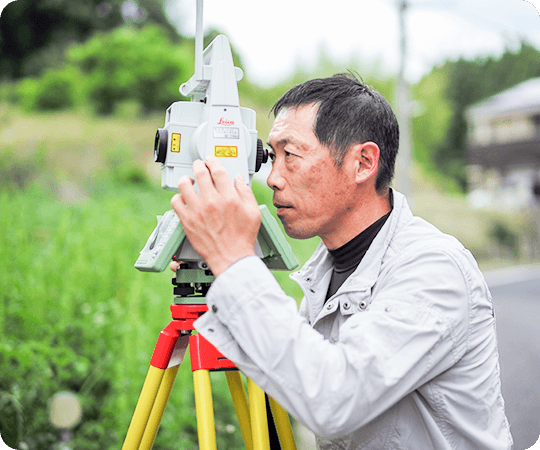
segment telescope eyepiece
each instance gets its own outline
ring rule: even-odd
[[[257,140],[257,152],[256,159],[255,172],[259,171],[263,163],[266,163],[268,160],[268,150],[264,148],[262,140],[259,137]]]
[[[159,128],[156,133],[154,145],[154,158],[155,162],[165,163],[166,159],[167,152],[168,138],[168,133],[166,129]]]

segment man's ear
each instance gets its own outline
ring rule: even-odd
[[[376,181],[376,177],[378,170],[380,151],[378,145],[373,142],[369,141],[364,143],[354,145],[351,149],[351,156],[353,156],[355,164],[354,163],[355,172],[354,174],[356,183],[359,184],[364,183],[370,179],[374,182]]]

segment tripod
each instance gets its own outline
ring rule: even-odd
[[[125,439],[122,450],[150,450],[153,445],[172,387],[188,346],[189,346],[193,376],[199,448],[203,450],[217,450],[210,377],[210,371],[224,371],[240,426],[246,450],[270,450],[265,396],[264,392],[248,378],[247,383],[249,401],[246,395],[240,374],[234,363],[226,358],[200,334],[191,334],[194,330],[193,322],[208,310],[205,298],[213,277],[209,272],[191,268],[183,263],[177,273],[177,279],[172,279],[175,286],[175,303],[171,305],[172,321],[161,331],[150,362],[150,367]],[[268,398],[282,450],[296,450],[288,415],[274,399]]]

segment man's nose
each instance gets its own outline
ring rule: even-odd
[[[277,169],[277,164],[276,166],[275,162],[270,173],[267,179],[267,184],[271,189],[276,190],[282,190],[284,186],[284,180],[279,173]]]

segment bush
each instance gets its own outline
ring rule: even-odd
[[[73,66],[67,65],[60,69],[50,69],[39,79],[31,78],[25,79],[19,83],[17,91],[18,100],[26,111],[50,111],[66,109],[74,107],[82,101],[84,94],[84,81],[82,75],[78,69]]]
[[[119,102],[130,99],[135,99],[139,101],[144,112],[155,110],[163,110],[180,97],[178,87],[191,76],[192,66],[192,52],[188,46],[173,43],[162,28],[152,25],[138,30],[126,27],[117,29],[111,32],[99,34],[86,43],[72,48],[68,53],[68,60],[79,67],[88,79],[89,99],[93,104],[96,111],[101,114],[111,114]]]
[[[113,113],[118,104],[126,100],[134,100],[138,102],[143,113],[154,111],[163,111],[173,102],[181,98],[178,90],[181,83],[187,81],[192,74],[193,56],[191,45],[172,42],[166,30],[156,25],[150,25],[140,29],[125,27],[116,29],[107,33],[100,33],[85,43],[73,46],[66,54],[67,62],[62,68],[50,69],[38,78],[27,78],[18,83],[14,93],[7,86],[0,93],[0,97],[21,104],[26,112],[60,110],[72,108],[89,101],[98,114],[107,115]]]

